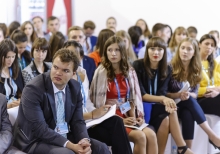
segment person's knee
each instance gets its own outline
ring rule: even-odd
[[[167,116],[168,117],[164,118],[160,126],[160,127],[167,128],[169,127],[169,117]]]
[[[146,137],[145,133],[139,130],[134,130],[136,131],[132,133],[132,136],[131,136],[135,144],[136,143],[140,143],[145,144],[146,142]]]
[[[145,133],[147,140],[157,140],[157,137],[155,132],[149,128],[146,128],[142,131]]]
[[[95,153],[100,154],[98,153],[103,154],[101,153],[106,154],[110,154],[110,152],[108,146],[104,143],[94,139],[91,139],[91,145],[92,153]]]
[[[49,153],[50,154],[62,154],[60,153],[65,154],[75,154],[72,150],[65,148],[61,148],[57,149],[59,148],[53,148],[55,149],[51,149]]]

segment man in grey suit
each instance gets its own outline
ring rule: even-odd
[[[7,111],[7,105],[6,96],[5,96],[2,94],[0,94],[0,154],[24,154],[24,153],[11,146],[10,146],[13,139],[12,132],[12,126],[9,120],[9,119]]]
[[[90,140],[87,131],[85,123],[83,119],[82,106],[82,100],[81,91],[79,83],[71,78],[75,73],[79,65],[78,57],[71,51],[67,49],[59,49],[53,57],[53,65],[50,72],[39,75],[29,82],[23,90],[17,118],[15,125],[14,134],[16,136],[14,144],[17,148],[28,153],[39,154],[76,154],[74,153],[87,154],[93,153],[96,154],[110,154],[108,148],[105,144],[93,139]]]

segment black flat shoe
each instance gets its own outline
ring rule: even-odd
[[[209,139],[209,143],[213,145],[215,149],[218,148],[220,151],[220,147],[218,147]]]
[[[183,154],[187,151],[188,147],[186,146],[181,146],[183,147],[178,147],[178,154]],[[180,153],[179,150],[182,150]]]

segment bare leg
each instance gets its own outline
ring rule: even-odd
[[[158,150],[157,139],[156,135],[154,131],[147,127],[144,129],[143,130],[144,134],[145,133],[147,139],[147,143],[146,148],[147,146],[146,150],[146,154],[158,154]]]
[[[165,150],[168,137],[169,131],[169,117],[166,117],[162,122],[158,130],[157,134],[157,138],[158,146],[159,154],[164,154]]]
[[[145,132],[143,132],[139,130],[132,130],[129,134],[128,136],[130,141],[134,143],[134,145],[133,154],[146,154],[146,143],[147,145],[146,137],[144,133]]]
[[[191,149],[192,145],[192,140],[185,140],[187,147]]]
[[[169,117],[170,123],[169,121],[170,125],[169,124],[170,128],[170,131],[172,136],[178,147],[186,146],[186,144],[184,140],[183,139],[180,129],[179,122],[177,117],[177,113],[175,112],[174,112],[170,114]],[[192,151],[190,149],[186,149],[188,150],[184,153],[187,154],[192,154]],[[180,152],[183,150],[178,151]]]
[[[210,127],[207,121],[203,122],[203,123],[199,125],[206,133],[211,141],[217,146],[220,147],[220,138],[218,137],[217,136],[215,133]]]

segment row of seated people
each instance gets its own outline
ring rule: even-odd
[[[79,150],[90,151],[90,144],[84,138],[92,137],[112,147],[112,153],[130,153],[131,151],[128,140],[134,142],[134,153],[159,153],[163,153],[165,148],[168,134],[170,131],[179,148],[179,153],[192,153],[185,145],[189,146],[193,138],[193,132],[194,120],[198,123],[208,135],[212,144],[219,147],[219,139],[208,125],[204,116],[203,107],[207,108],[209,113],[218,115],[214,108],[218,108],[217,100],[219,96],[218,81],[219,66],[213,59],[213,52],[216,45],[215,39],[210,35],[204,35],[200,41],[200,52],[196,40],[188,38],[184,39],[178,47],[177,52],[171,64],[167,66],[166,44],[161,38],[157,37],[150,39],[147,45],[144,59],[135,61],[132,68],[127,57],[126,45],[120,37],[112,36],[106,40],[103,50],[102,60],[100,65],[96,70],[89,90],[89,81],[85,70],[79,66],[80,62],[80,51],[84,51],[79,43],[72,41],[68,41],[64,44],[64,48],[54,54],[53,60],[53,64],[43,62],[47,56],[48,45],[45,39],[40,38],[36,39],[31,53],[34,59],[30,65],[22,71],[24,79],[26,85],[24,89],[21,85],[23,81],[17,60],[17,51],[12,41],[8,39],[2,41],[0,45],[2,61],[2,80],[4,80],[2,88],[8,102],[8,107],[12,107],[20,103],[19,111],[14,133],[15,140],[14,145],[19,149],[29,153],[32,152],[37,153],[54,152],[54,149],[65,150],[70,149],[74,151]],[[66,131],[60,135],[53,130],[60,126],[58,118],[60,108],[58,104],[59,97],[54,93],[60,90],[63,92],[66,114],[65,119],[61,118],[62,123],[68,122],[73,138],[68,136],[69,141],[65,138]],[[88,129],[88,134],[82,121],[90,119],[98,118],[105,114],[113,104],[117,104],[118,108],[116,113],[120,117],[113,117],[98,125]],[[131,125],[139,124],[140,126],[144,121],[144,111],[142,101],[154,103],[151,115],[150,124],[155,128],[149,127],[145,127],[142,131],[124,128],[124,124]],[[106,146],[91,139],[91,147],[93,152],[97,150],[105,150]],[[125,115],[120,110],[120,106],[125,103],[129,103],[131,108]],[[178,116],[182,120],[182,124],[189,127],[183,127],[183,137],[182,137],[178,123],[177,113],[176,112],[178,106]],[[187,82],[191,85],[189,91],[178,92]],[[181,98],[181,101],[176,105],[173,99]],[[64,90],[69,87],[72,97]],[[96,144],[102,145],[103,149],[97,149]],[[197,95],[197,90],[199,95],[198,104],[196,99]],[[83,117],[77,115],[84,111]],[[72,103],[76,105],[67,107],[66,105],[71,105]],[[213,101],[212,105],[207,103]],[[77,146],[71,143],[78,143]],[[71,80],[73,78],[79,82]],[[21,102],[17,99],[21,97]],[[63,146],[68,148],[60,148]]]

